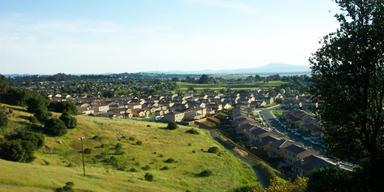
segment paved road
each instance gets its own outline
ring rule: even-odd
[[[274,115],[272,111],[275,109],[277,109],[281,106],[274,106],[276,107],[261,110],[259,113],[265,123],[270,127],[277,131],[282,133],[287,137],[292,140],[302,144],[308,147],[312,148],[317,151],[321,152],[322,151],[322,147],[318,145],[315,145],[307,141],[305,141],[301,135],[296,135],[292,133],[287,131],[286,125],[282,122]]]

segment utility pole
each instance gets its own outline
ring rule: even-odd
[[[82,156],[82,160],[83,172],[83,176],[85,176],[85,166],[84,153],[84,149],[83,140],[86,138],[84,136],[79,138],[81,142],[81,146]]]

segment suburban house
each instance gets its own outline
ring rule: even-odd
[[[292,170],[299,176],[305,176],[312,170],[316,168],[332,167],[336,167],[336,164],[322,157],[315,155],[309,155],[298,161],[293,165]]]
[[[297,161],[299,161],[308,156],[312,154],[313,153],[303,147],[296,144],[294,144],[287,146],[285,149],[285,155],[284,159],[286,163],[291,165],[295,163]]]
[[[184,112],[171,112],[169,113],[165,115],[164,114],[164,119],[169,122],[179,122],[183,121],[185,115]]]

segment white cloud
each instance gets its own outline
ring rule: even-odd
[[[248,14],[254,14],[258,12],[258,11],[255,7],[248,3],[238,0],[190,0],[197,3],[198,3],[215,6],[218,6],[235,10]]]

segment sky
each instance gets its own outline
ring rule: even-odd
[[[336,30],[338,25],[334,16],[339,10],[333,0],[138,0],[0,0],[0,74],[52,74],[60,72],[76,74],[137,72],[150,71],[173,71],[180,70],[187,71],[225,69],[252,68],[272,63],[286,63],[300,65],[309,65],[308,58],[320,47],[319,40],[325,35]]]

